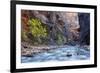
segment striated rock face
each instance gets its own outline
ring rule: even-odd
[[[33,14],[30,14],[34,16],[33,17],[40,19],[42,22],[43,23],[47,25],[49,29],[50,33],[51,31],[50,38],[52,38],[53,41],[55,37],[57,32],[59,32],[66,38],[64,39],[66,43],[68,40],[72,40],[72,41],[77,39],[79,35],[79,32],[76,30],[79,29],[80,25],[79,24],[78,17],[78,13],[74,13],[68,12],[70,13],[66,12],[53,12],[39,11],[32,11],[31,13]]]
[[[21,15],[22,21],[21,25],[22,23],[22,33],[23,31],[27,33],[25,34],[29,33],[29,29],[28,20],[34,18],[40,19],[42,23],[46,26],[47,26],[48,34],[49,32],[47,39],[49,41],[48,44],[53,45],[57,45],[57,37],[59,34],[62,35],[63,40],[62,38],[62,41],[64,41],[60,43],[65,44],[69,44],[67,43],[71,44],[72,43],[77,44],[77,43],[81,44],[85,43],[83,44],[89,44],[90,40],[89,42],[90,35],[89,37],[90,33],[90,17],[89,19],[90,15],[87,13],[83,13],[67,12],[60,12],[52,11],[54,12],[50,11],[44,11],[28,10],[22,10]],[[26,35],[27,39],[31,39],[31,38],[27,36]]]
[[[77,40],[79,37],[79,31],[78,30],[80,27],[78,19],[78,13],[68,12],[60,12],[59,16],[63,17],[61,19],[65,24],[65,26],[67,29],[68,40]]]

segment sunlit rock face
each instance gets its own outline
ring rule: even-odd
[[[87,13],[81,13],[71,12],[67,12],[51,11],[45,11],[29,10],[22,10],[21,19],[23,20],[21,21],[22,27],[22,31],[29,32],[28,30],[29,30],[28,20],[32,18],[36,18],[40,19],[43,24],[47,26],[48,32],[49,33],[48,38],[49,42],[50,40],[49,45],[50,43],[56,45],[56,41],[55,40],[58,32],[63,36],[63,40],[64,40],[62,43],[62,44],[75,41],[74,43],[78,42],[79,43],[89,44],[90,35],[89,31],[90,33],[90,24],[89,19],[90,21],[89,14]]]
[[[78,13],[70,12],[60,12],[62,16],[63,21],[67,23],[66,24],[71,28],[69,29],[76,29],[80,28],[78,18]]]
[[[69,29],[70,35],[69,33],[69,38],[73,40],[74,41],[78,41],[79,37],[79,31],[80,27],[79,22],[78,13],[75,13],[71,12],[73,13],[70,12],[68,13],[66,13],[67,21],[67,22],[69,25],[70,26]]]
[[[61,18],[62,20],[66,25],[68,33],[68,40],[77,40],[79,37],[79,33],[78,29],[80,28],[78,17],[78,13],[70,12],[60,12],[60,14],[59,15],[63,17]]]

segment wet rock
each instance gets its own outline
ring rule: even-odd
[[[68,51],[66,56],[68,57],[71,57],[73,55],[69,52]]]

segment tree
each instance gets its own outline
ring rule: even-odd
[[[30,31],[34,39],[37,39],[37,41],[39,44],[42,43],[42,38],[46,38],[47,36],[47,31],[46,26],[42,24],[40,20],[35,18],[33,18],[29,20],[29,23],[28,21]]]

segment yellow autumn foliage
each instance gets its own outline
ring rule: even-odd
[[[47,35],[47,31],[45,26],[43,26],[43,25],[39,19],[35,19],[33,18],[31,19],[30,19],[28,23],[30,27],[30,30],[33,36],[36,37],[46,37]]]

